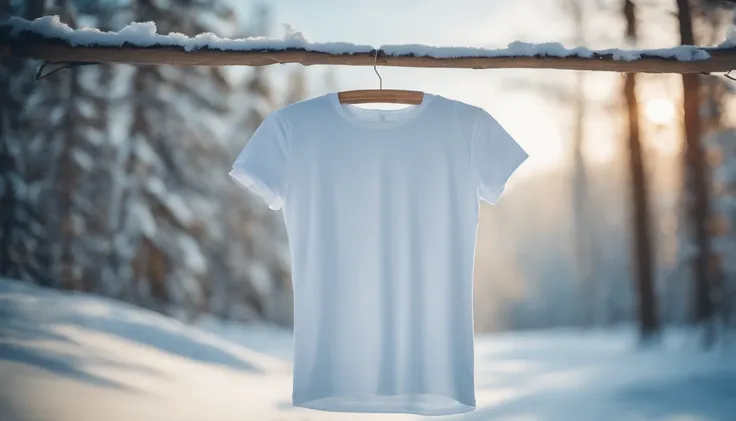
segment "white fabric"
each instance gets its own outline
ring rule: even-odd
[[[284,107],[268,116],[244,147],[233,166],[232,177],[265,199],[272,210],[282,208],[289,240],[294,294],[294,366],[293,405],[329,411],[362,412],[388,412],[442,415],[469,411],[475,408],[472,297],[473,260],[480,199],[496,204],[508,179],[528,155],[497,122],[483,109],[428,93],[421,104],[397,110],[374,110],[341,104],[334,93]]]

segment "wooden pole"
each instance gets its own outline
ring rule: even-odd
[[[450,57],[444,58],[423,56],[418,53],[391,54],[379,49],[377,61],[375,50],[358,51],[351,54],[339,54],[295,48],[275,50],[222,50],[206,47],[187,52],[183,47],[166,45],[140,46],[125,42],[118,46],[94,45],[71,45],[67,40],[45,36],[39,33],[27,30],[13,31],[13,26],[0,24],[0,58],[36,59],[53,62],[122,63],[143,65],[222,66],[236,65],[261,66],[276,64],[297,63],[304,65],[331,65],[372,66],[374,62],[381,66],[432,68],[501,69],[556,69],[602,71],[629,73],[635,72],[652,73],[715,73],[726,72],[736,67],[736,48],[698,48],[711,56],[703,59],[684,61],[664,57],[655,50],[643,51],[640,58],[629,60],[617,58],[610,52],[603,51],[593,52],[591,57],[571,56],[563,57],[541,56],[496,56]]]

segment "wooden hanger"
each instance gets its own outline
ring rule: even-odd
[[[358,90],[344,91],[338,92],[339,102],[345,104],[383,103],[393,103],[415,105],[422,104],[424,93],[420,91],[406,90],[395,90],[391,89],[383,90],[382,85],[382,78],[378,72],[376,65],[379,50],[375,50],[374,70],[379,79],[379,89]]]

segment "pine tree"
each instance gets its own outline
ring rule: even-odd
[[[124,171],[129,175],[125,188],[117,200],[122,208],[115,221],[116,245],[113,261],[116,273],[125,286],[120,298],[188,319],[203,311],[212,311],[207,297],[213,287],[208,275],[217,268],[223,268],[208,256],[224,232],[217,218],[224,184],[229,182],[223,163],[227,154],[226,146],[221,143],[222,134],[215,130],[223,123],[218,119],[227,113],[229,87],[220,69],[200,67],[177,68],[168,66],[152,67],[141,66],[132,69],[129,81],[130,86],[129,109],[131,116],[129,132],[129,148],[123,150]],[[233,23],[233,13],[216,0],[200,1],[182,0],[171,4],[143,1],[135,1],[131,21],[154,21],[160,33],[179,32],[192,36],[199,33],[215,31],[210,17],[215,18],[219,35],[230,36],[221,29]],[[217,275],[218,282],[227,282],[227,269],[222,269]]]
[[[99,94],[106,91],[103,74],[108,67],[94,69],[73,68],[58,72],[39,82],[26,99],[23,117],[35,131],[26,141],[28,156],[25,180],[35,186],[36,207],[46,233],[46,245],[52,250],[49,274],[58,288],[96,291],[109,245],[106,227],[100,217],[105,211],[105,195],[109,188],[105,162],[107,124],[106,99]],[[72,2],[60,1],[46,12],[59,15],[64,22],[74,27],[78,12]]]

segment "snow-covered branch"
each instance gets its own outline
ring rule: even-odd
[[[622,49],[591,50],[585,47],[567,48],[558,43],[533,44],[516,41],[501,49],[462,47],[437,47],[422,45],[385,45],[377,50],[370,46],[340,42],[310,43],[297,33],[282,39],[259,38],[223,39],[210,32],[191,37],[181,34],[157,35],[155,23],[133,23],[116,32],[104,32],[94,28],[73,29],[61,22],[57,16],[46,16],[32,21],[14,17],[0,24],[0,57],[41,59],[51,62],[98,62],[160,65],[207,66],[240,65],[258,66],[282,63],[353,65],[374,65],[408,67],[488,69],[499,68],[534,68],[626,72],[673,73],[726,72],[736,67],[736,46],[728,41],[718,47],[708,48],[685,46],[661,49],[626,50]]]

